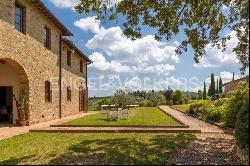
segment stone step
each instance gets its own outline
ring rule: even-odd
[[[149,126],[145,125],[69,125],[59,124],[57,125],[50,125],[50,127],[126,127],[130,128],[131,127],[136,128],[134,127],[139,128],[189,128],[189,126],[187,125],[180,125],[172,126],[174,125],[170,126],[172,125],[166,126],[168,125],[162,126],[153,126],[147,125]]]

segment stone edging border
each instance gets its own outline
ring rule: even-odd
[[[175,108],[171,106],[168,106],[171,108],[175,110],[185,114],[194,118],[198,119],[202,121],[206,121],[205,122],[218,127],[222,129],[226,130],[231,133],[234,133],[234,130],[230,128],[219,125],[211,121],[208,121],[203,119],[199,117],[197,117],[193,115],[180,110]]]
[[[60,125],[50,125],[50,127],[110,127],[108,128],[117,127],[123,127],[136,128],[140,127],[138,128],[189,128],[189,126],[187,125],[183,125],[183,124],[176,126],[148,126],[144,125],[146,126],[142,125],[62,125],[58,124]]]
[[[42,129],[32,129],[34,130],[30,130],[30,132],[34,132],[51,133],[201,133],[201,131],[199,130],[190,129],[186,130],[176,129],[171,130],[161,129],[152,130],[138,129],[137,130],[133,129],[126,129],[118,130],[120,129],[112,130],[114,129],[102,130],[95,129],[93,130],[86,130],[82,129],[74,130],[69,129],[65,130],[49,129],[50,130]]]

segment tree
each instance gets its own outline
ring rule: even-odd
[[[163,93],[158,93],[153,91],[148,94],[149,99],[148,103],[149,101],[149,106],[156,106],[160,105],[165,104],[165,100],[164,95],[161,94]]]
[[[178,104],[182,101],[184,96],[183,97],[183,93],[179,90],[177,90],[173,93],[172,97],[174,104]]]
[[[221,77],[220,76],[219,85],[219,93],[223,93],[223,85]]]
[[[198,92],[198,99],[202,99],[203,97],[203,93],[200,89]]]
[[[215,80],[214,73],[212,73],[211,76],[211,81],[210,86],[208,92],[209,97],[210,96],[214,95],[216,90],[215,87]]]
[[[114,94],[112,98],[111,99],[114,104],[118,104],[122,103],[124,106],[126,103],[126,92],[122,90],[117,90]]]
[[[217,78],[216,87],[216,94],[220,93],[219,92],[219,80]]]
[[[204,85],[203,96],[203,100],[207,100],[207,94],[206,87],[206,83],[204,81]]]
[[[233,71],[233,76],[232,81],[236,80],[235,79],[235,75]]]
[[[190,45],[194,52],[194,59],[197,63],[207,54],[205,49],[208,44],[214,47],[216,47],[225,51],[228,44],[227,41],[232,37],[229,35],[221,35],[226,28],[229,31],[234,31],[238,40],[237,46],[235,46],[234,51],[242,65],[241,68],[243,74],[249,66],[249,0],[223,0],[219,1],[213,0],[204,0],[200,1],[194,0],[175,0],[171,1],[163,0],[121,0],[114,4],[114,0],[81,0],[80,4],[75,7],[76,11],[81,14],[97,14],[97,19],[107,21],[121,21],[120,16],[124,16],[123,29],[124,35],[134,40],[138,38],[142,37],[142,26],[147,26],[156,30],[154,35],[156,40],[162,40],[163,36],[167,40],[171,40],[173,36],[183,32],[185,33],[185,37],[176,50],[177,55],[187,51]]]
[[[173,91],[170,87],[167,88],[169,89],[164,92],[164,95],[166,99],[166,101],[170,101],[172,97]]]

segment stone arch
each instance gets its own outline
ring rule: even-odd
[[[9,58],[0,58],[0,86],[7,87],[11,87],[12,89],[12,94],[13,96],[15,95],[18,99],[19,93],[24,90],[29,100],[29,79],[24,68],[21,64],[14,60]],[[17,109],[15,103],[14,97],[13,97],[12,106],[13,123],[15,123],[15,120],[17,120]]]

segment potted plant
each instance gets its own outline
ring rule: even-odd
[[[19,93],[19,99],[18,101],[14,95],[15,102],[16,100],[16,104],[18,115],[18,119],[16,120],[16,124],[20,126],[24,126],[28,125],[29,121],[28,123],[28,99],[26,93],[24,91],[21,91],[20,95]]]

